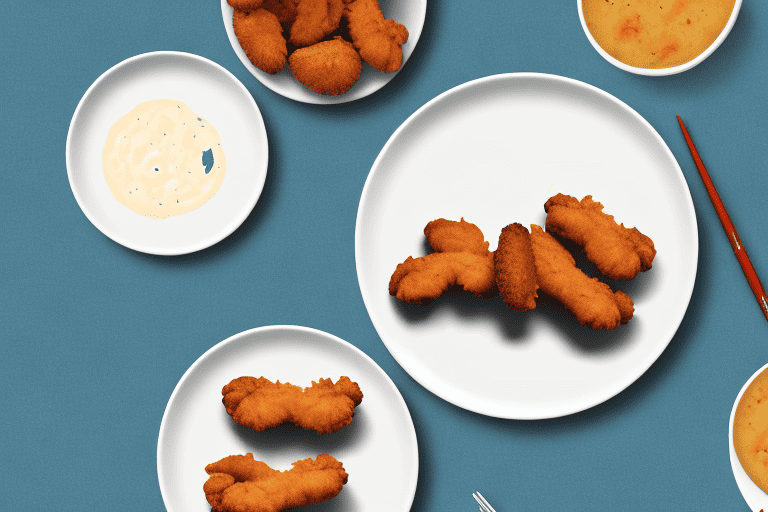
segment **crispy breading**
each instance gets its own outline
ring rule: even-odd
[[[493,253],[483,256],[467,252],[437,252],[416,259],[409,257],[397,267],[391,278],[389,285],[389,293],[402,301],[412,304],[426,304],[437,298],[452,285],[461,285],[466,290],[479,297],[490,296],[496,292],[496,284],[493,259]]]
[[[235,9],[233,16],[233,27],[239,42],[251,62],[260,69],[268,73],[273,74],[283,69],[287,58],[287,49],[286,42],[282,34],[282,26],[274,14],[261,8],[247,12]]]
[[[298,14],[297,8],[298,0],[265,0],[261,6],[261,7],[277,16],[278,20],[282,23],[290,22],[295,20]]]
[[[575,315],[579,323],[594,329],[611,330],[626,322],[633,316],[634,306],[628,295],[621,291],[613,293],[609,286],[601,282],[596,278],[590,278],[576,267],[574,257],[551,235],[543,231],[541,227],[533,224],[530,236],[534,257],[538,284],[541,290],[558,300]]]
[[[248,11],[253,10],[260,7],[264,0],[227,0],[229,5],[233,7],[234,9],[244,11]]]
[[[297,15],[290,29],[290,42],[299,47],[313,45],[338,28],[344,9],[343,0],[298,0]]]
[[[474,224],[467,222],[462,218],[458,222],[441,218],[429,222],[425,228],[424,233],[430,245],[435,252],[469,252],[475,254],[486,256],[488,255],[489,242],[485,241],[482,231]]]
[[[321,379],[305,389],[288,383],[272,382],[263,377],[257,378],[245,376],[233,380],[222,389],[223,404],[236,423],[261,431],[289,422],[320,434],[335,432],[352,422],[355,407],[361,404],[363,396],[358,384],[343,376],[334,384],[331,379]]]
[[[639,272],[650,269],[656,252],[653,241],[635,228],[629,229],[615,222],[614,217],[603,212],[603,204],[593,201],[589,194],[580,201],[574,197],[562,194],[556,194],[543,205],[547,213],[546,230],[561,236],[583,246],[587,258],[594,263],[603,275],[612,279],[624,280],[633,279]]]
[[[315,460],[307,459],[295,462],[290,470],[284,471],[273,470],[266,463],[254,460],[252,453],[244,455],[232,455],[206,466],[205,470],[210,476],[204,485],[205,495],[214,512],[279,512],[290,508],[306,506],[328,500],[338,495],[349,478],[342,464],[331,455],[321,454]]]
[[[354,46],[358,49],[363,60],[372,66],[384,72],[392,72],[397,70],[401,67],[403,58],[401,47],[407,40],[409,35],[406,27],[390,19],[385,19],[377,0],[356,0],[347,3],[344,14],[349,23],[348,27]]]
[[[289,64],[296,79],[308,88],[322,94],[337,95],[346,92],[356,83],[362,70],[362,64],[360,56],[350,43],[337,36],[334,40],[321,42],[305,48],[298,49],[289,57]]]
[[[500,295],[509,308],[518,311],[527,311],[536,308],[537,284],[534,257],[528,230],[519,223],[513,223],[503,228],[500,235],[497,249],[494,254],[494,260],[496,280]]]

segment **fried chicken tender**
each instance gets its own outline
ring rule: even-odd
[[[603,204],[593,201],[589,194],[580,201],[571,196],[558,194],[548,200],[543,207],[547,213],[546,230],[561,236],[583,246],[587,257],[606,277],[619,280],[633,279],[639,272],[650,269],[656,253],[652,240],[635,228],[629,229],[615,222],[613,216],[602,212]]]
[[[260,7],[276,15],[280,23],[287,23],[295,20],[298,14],[297,6],[298,4],[298,0],[264,0]]]
[[[239,42],[251,62],[260,69],[268,73],[273,74],[283,69],[287,58],[287,49],[286,42],[282,34],[282,27],[276,15],[260,8],[247,12],[235,9],[233,16],[233,27]]]
[[[204,486],[205,495],[214,512],[279,512],[290,508],[306,506],[328,500],[338,495],[349,478],[342,464],[331,455],[321,454],[314,461],[310,458],[293,463],[292,469],[284,471],[274,470],[263,462],[254,460],[252,453],[244,455],[232,455],[206,466],[205,471],[210,475]]]
[[[358,384],[343,376],[334,385],[331,379],[321,379],[305,389],[288,383],[272,382],[263,377],[257,378],[245,376],[233,380],[222,389],[223,404],[236,423],[261,431],[289,422],[309,430],[314,430],[317,434],[332,433],[352,423],[355,408],[361,403],[363,396]]]
[[[425,226],[424,233],[430,245],[435,252],[467,252],[479,255],[487,256],[489,252],[489,242],[485,241],[482,231],[474,224],[464,221],[463,217],[460,221],[452,221],[441,218],[430,222]]]
[[[525,227],[518,223],[514,223],[503,228],[500,235],[497,249],[494,254],[494,259],[496,282],[501,296],[507,306],[514,310],[522,312],[535,309],[538,286],[533,252],[529,232]]]
[[[358,49],[363,60],[375,68],[385,72],[394,72],[401,67],[403,58],[401,47],[407,40],[409,35],[406,27],[390,19],[385,19],[377,0],[355,0],[347,3],[344,14],[348,21],[348,27],[354,46]]]
[[[435,252],[426,256],[415,259],[409,256],[404,262],[398,265],[389,282],[389,293],[401,300],[410,304],[427,304],[438,297],[451,286],[460,285],[466,290],[479,297],[487,297],[496,293],[496,284],[494,270],[493,253],[488,250],[489,243],[485,241],[482,231],[475,225],[464,220],[452,221],[441,218],[428,223],[424,230],[426,238]]]
[[[609,286],[601,282],[596,278],[590,278],[576,267],[574,257],[551,235],[543,231],[541,227],[533,224],[530,236],[534,256],[537,279],[540,289],[558,300],[575,315],[580,324],[594,329],[611,330],[630,320],[634,312],[634,303],[623,291],[612,292]]]
[[[290,42],[300,47],[313,45],[338,28],[344,9],[343,0],[298,0],[297,15],[290,29]]]
[[[227,0],[229,5],[233,7],[234,9],[244,11],[249,11],[260,7],[264,0]]]
[[[296,50],[289,58],[289,64],[296,79],[308,88],[322,94],[331,95],[336,95],[346,92],[356,83],[362,70],[362,64],[360,56],[350,43],[337,36],[334,40],[321,42],[308,47]]]
[[[389,293],[400,300],[410,304],[426,304],[437,298],[451,286],[457,285],[479,297],[487,297],[496,292],[496,285],[492,252],[487,257],[465,252],[445,252],[443,253],[434,253],[415,259],[409,256],[404,262],[398,265],[389,282]]]

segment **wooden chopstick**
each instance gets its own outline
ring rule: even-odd
[[[768,321],[768,302],[766,298],[766,293],[759,279],[735,228],[718,194],[682,120],[678,114],[677,118],[688,146],[703,182],[737,259],[765,317]]]

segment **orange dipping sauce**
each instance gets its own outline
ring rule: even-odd
[[[616,59],[630,66],[642,68],[665,68],[677,66],[690,61],[706,50],[715,40],[726,26],[734,8],[735,0],[583,0],[582,7],[584,18],[591,35],[603,50]]]

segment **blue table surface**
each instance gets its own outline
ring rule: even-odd
[[[0,460],[3,466],[0,490],[3,510],[164,510],[156,473],[157,435],[166,403],[183,372],[207,349],[233,334],[262,325],[293,324],[321,329],[349,341],[371,356],[395,382],[410,409],[419,441],[420,471],[413,511],[477,510],[470,493],[479,489],[499,512],[529,510],[645,511],[650,510],[748,510],[733,477],[729,460],[728,423],[733,402],[744,382],[768,360],[765,323],[700,180],[674,116],[683,116],[760,276],[768,276],[768,246],[764,210],[768,181],[763,154],[768,126],[764,97],[768,66],[768,2],[746,0],[731,35],[707,61],[686,73],[662,78],[635,76],[611,66],[591,47],[581,27],[575,0],[548,3],[429,0],[423,34],[408,64],[385,88],[363,100],[337,106],[306,105],[281,97],[260,84],[236,58],[225,32],[219,2],[213,0],[108,2],[75,0],[68,2],[3,2],[0,6],[0,66],[2,173],[0,192]],[[385,348],[367,315],[356,277],[353,234],[360,195],[372,163],[393,131],[422,104],[452,87],[482,76],[517,71],[543,72],[581,80],[611,93],[639,112],[664,138],[684,171],[696,210],[700,242],[698,275],[686,316],[666,351],[640,379],[613,399],[582,413],[547,421],[505,421],[468,412],[432,395],[405,373]],[[247,221],[227,239],[206,250],[178,258],[140,254],[114,243],[95,228],[80,211],[67,181],[65,143],[70,120],[84,92],[101,73],[128,57],[160,49],[199,54],[224,66],[243,82],[261,109],[269,139],[270,162],[264,192]]]

